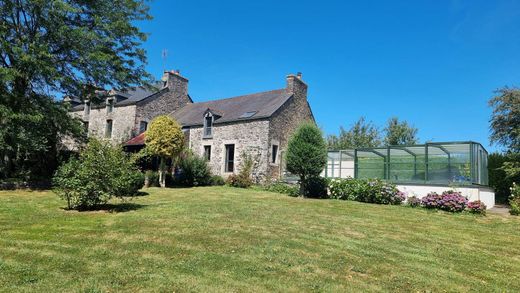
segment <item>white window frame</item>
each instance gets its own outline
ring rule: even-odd
[[[213,133],[214,127],[213,128],[214,120],[214,116],[209,112],[204,115],[203,128],[203,138],[211,138],[213,137]],[[211,117],[211,126],[209,126],[209,134],[207,133],[208,129],[207,120],[208,117]]]

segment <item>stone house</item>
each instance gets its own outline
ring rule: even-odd
[[[254,175],[258,181],[268,178],[279,178],[283,171],[283,157],[289,138],[297,127],[306,121],[315,122],[311,109],[307,100],[307,85],[302,79],[301,74],[286,76],[286,88],[235,97],[194,103],[188,93],[188,80],[177,71],[166,71],[162,79],[162,83],[153,91],[142,88],[134,89],[124,92],[114,92],[107,100],[105,105],[88,107],[88,103],[74,107],[72,112],[83,117],[90,134],[109,138],[115,142],[121,142],[131,137],[124,145],[129,150],[135,150],[144,147],[146,124],[158,115],[169,114],[181,125],[185,134],[188,147],[195,153],[206,158],[213,174],[225,176],[240,171],[243,155],[249,155],[255,160]]]

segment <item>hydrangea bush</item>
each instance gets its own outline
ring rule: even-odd
[[[472,201],[467,204],[467,209],[470,213],[486,215],[486,209],[487,208],[485,204],[479,200],[475,200],[477,201]]]
[[[399,191],[394,184],[378,179],[358,179],[349,178],[345,179],[332,179],[329,185],[330,195],[331,198],[345,200],[353,200],[362,202],[384,204],[392,204],[394,205],[401,204],[406,198],[405,194]]]
[[[510,190],[511,190],[511,194],[509,199],[510,209],[510,214],[513,215],[520,215],[520,185],[513,183],[513,185]]]
[[[451,212],[462,212],[466,207],[468,203],[468,199],[459,192],[451,191],[446,191],[441,194],[437,194],[436,192],[431,192],[426,196],[422,198],[421,203],[425,208],[434,209],[439,209]]]
[[[411,207],[420,207],[421,205],[421,199],[416,196],[412,196],[407,198],[407,204]]]

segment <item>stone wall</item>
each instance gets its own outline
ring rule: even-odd
[[[157,94],[137,103],[137,106],[134,124],[133,136],[137,135],[139,131],[140,122],[145,121],[148,123],[156,117],[160,115],[169,114],[189,103],[193,103],[188,94],[188,80],[180,75],[179,72],[171,71],[164,72],[163,80],[166,84],[166,87],[164,88]]]
[[[190,140],[190,147],[195,154],[203,156],[204,152],[204,145],[211,145],[211,159],[209,163],[212,173],[226,177],[231,173],[224,172],[225,154],[225,144],[235,144],[235,164],[234,173],[238,173],[240,169],[242,160],[241,155],[244,151],[254,156],[258,156],[258,165],[255,169],[253,176],[259,180],[264,178],[268,167],[268,162],[267,158],[268,146],[269,120],[252,120],[246,121],[222,124],[215,124],[213,127],[213,134],[212,138],[203,138],[203,127],[191,127],[189,132]]]
[[[71,112],[72,115],[81,117],[84,121],[88,121],[89,127],[88,135],[103,139],[105,138],[105,133],[107,122],[107,120],[112,120],[112,134],[110,141],[115,144],[124,142],[130,139],[132,135],[132,132],[135,126],[133,117],[136,115],[136,105],[127,105],[129,106],[114,107],[112,113],[107,113],[106,108],[92,108],[89,115],[85,117],[83,110],[79,111]]]
[[[279,179],[280,175],[284,168],[283,155],[287,148],[288,141],[291,136],[298,127],[300,125],[305,122],[309,122],[316,123],[307,100],[307,85],[302,81],[300,76],[289,75],[287,78],[287,86],[286,90],[293,93],[293,96],[271,117],[270,122],[268,142],[269,142],[268,153],[268,175],[270,178]],[[271,162],[272,144],[278,144],[278,155],[276,163]]]

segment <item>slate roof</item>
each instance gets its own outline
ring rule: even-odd
[[[162,88],[162,82],[157,82],[150,87],[146,87],[142,86],[130,88],[124,91],[117,91],[111,96],[115,96],[117,98],[117,102],[115,104],[116,107],[121,106],[131,105],[143,100],[163,90]],[[72,107],[72,111],[83,110],[84,108],[84,103],[79,104],[79,105]],[[105,107],[104,101],[100,104],[92,105],[92,108],[96,108]]]
[[[173,118],[179,122],[183,126],[198,126],[203,125],[203,117],[205,112],[209,109],[213,113],[217,113],[219,117],[213,122],[215,124],[264,118],[271,116],[293,95],[284,89],[276,90],[258,93],[211,101],[194,103],[188,104],[172,113]],[[248,112],[257,112],[253,115],[248,117],[241,117]]]

